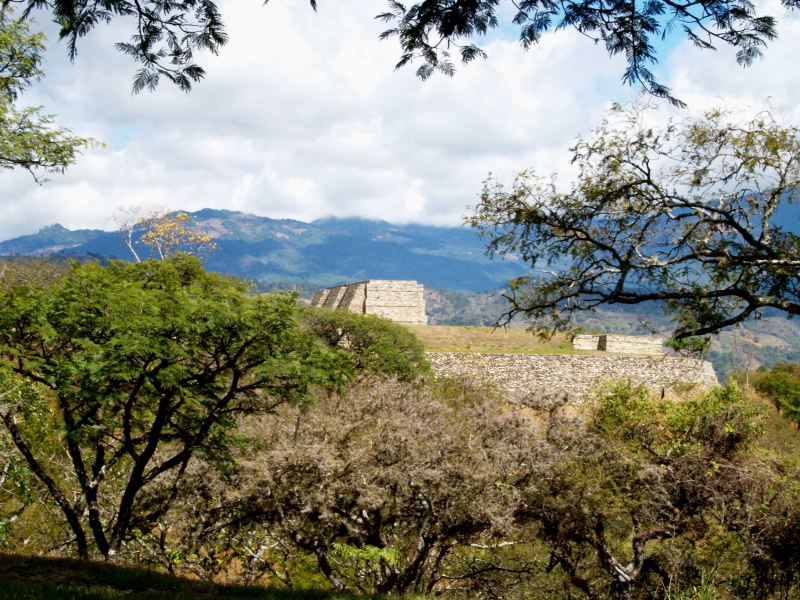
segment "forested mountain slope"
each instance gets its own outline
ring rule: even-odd
[[[442,286],[469,292],[480,292],[503,285],[507,280],[525,273],[524,265],[513,260],[490,260],[485,256],[483,243],[468,229],[459,227],[435,227],[419,225],[395,225],[382,221],[327,218],[308,223],[285,219],[274,219],[233,211],[205,209],[192,214],[191,225],[208,232],[218,247],[205,257],[207,268],[252,279],[264,285],[286,282],[322,286],[367,279],[409,279],[433,286]],[[130,260],[132,256],[118,233],[98,230],[70,231],[59,225],[51,225],[36,233],[0,242],[0,254],[44,255],[53,254],[82,254]]]

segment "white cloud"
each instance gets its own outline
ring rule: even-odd
[[[498,38],[484,45],[490,58],[459,69],[454,79],[436,76],[424,83],[414,78],[414,67],[393,71],[400,50],[395,42],[378,42],[377,35],[385,26],[373,20],[375,2],[352,0],[345,4],[322,1],[317,15],[301,0],[271,0],[264,9],[247,0],[227,0],[221,5],[232,41],[218,56],[199,56],[209,75],[187,95],[164,82],[156,93],[129,94],[135,65],[111,47],[127,35],[120,23],[101,27],[84,39],[75,65],[66,61],[64,45],[52,43],[45,81],[26,96],[31,103],[43,104],[77,132],[106,141],[108,148],[87,151],[76,165],[44,186],[36,186],[25,173],[4,172],[0,185],[5,200],[0,215],[0,240],[22,235],[57,221],[68,227],[110,227],[106,220],[118,205],[157,204],[190,210],[208,207],[243,210],[266,216],[310,220],[330,214],[455,225],[475,201],[489,170],[506,180],[526,167],[570,176],[567,148],[579,133],[585,134],[598,123],[609,101],[626,99],[631,91],[618,82],[625,64],[621,58],[608,59],[601,48],[577,34],[567,31],[548,35],[539,47],[524,53],[516,42]],[[669,73],[677,93],[694,105],[714,95],[742,96],[744,87],[759,85],[762,98],[771,94],[776,108],[790,103],[797,77],[788,77],[786,61],[795,48],[797,20],[781,24],[782,40],[767,50],[767,59],[746,72],[753,80],[730,81],[744,73],[723,54],[678,48]]]
[[[751,67],[742,67],[736,64],[735,49],[719,45],[717,52],[702,52],[687,43],[680,44],[671,57],[669,77],[676,93],[694,110],[725,106],[732,108],[761,108],[768,98],[774,111],[796,124],[800,124],[800,106],[797,101],[797,83],[800,78],[800,62],[796,59],[800,53],[800,14],[787,10],[776,0],[759,3],[758,10],[777,17],[779,38],[768,45],[763,51],[763,58],[755,60]]]

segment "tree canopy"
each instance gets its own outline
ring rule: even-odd
[[[199,452],[214,463],[225,462],[239,441],[235,429],[238,416],[268,411],[283,403],[307,399],[314,385],[336,385],[347,377],[347,362],[300,330],[294,319],[296,304],[294,295],[248,296],[242,283],[205,272],[197,258],[180,255],[174,259],[136,263],[74,264],[70,273],[50,286],[19,285],[0,292],[0,420],[10,441],[62,513],[80,557],[96,553],[109,558],[116,554],[137,527],[144,527],[166,511],[181,484],[187,463]],[[144,502],[141,493],[155,482],[174,491],[162,502]]]
[[[55,126],[53,116],[41,114],[41,107],[31,107],[17,108],[16,102],[20,94],[33,82],[43,77],[41,66],[45,38],[41,32],[31,33],[29,24],[24,18],[15,19],[10,8],[3,6],[0,10],[0,167],[8,169],[22,168],[28,170],[37,182],[42,182],[45,173],[62,172],[75,161],[80,149],[96,145],[95,139],[76,137],[71,130]]]
[[[505,318],[521,314],[559,330],[569,330],[574,313],[609,304],[659,303],[676,322],[675,341],[712,333],[773,309],[791,315],[800,315],[800,244],[797,202],[800,173],[800,129],[782,124],[767,109],[748,120],[723,109],[657,127],[649,126],[642,106],[617,106],[588,139],[580,139],[571,151],[580,171],[576,182],[565,192],[557,187],[555,177],[546,178],[529,171],[520,174],[509,188],[491,178],[485,184],[481,201],[468,221],[488,240],[488,252],[521,257],[537,271],[512,282],[511,306]]]
[[[654,40],[682,34],[701,49],[713,49],[721,43],[736,47],[738,64],[748,65],[761,55],[762,48],[777,35],[776,19],[759,13],[749,0],[650,0],[646,2],[598,0],[526,0],[510,3],[499,0],[423,0],[411,5],[388,0],[388,10],[376,16],[392,26],[381,35],[382,39],[396,37],[402,47],[398,67],[421,59],[417,74],[424,80],[436,70],[451,76],[455,70],[452,52],[465,63],[487,55],[473,40],[500,26],[500,14],[509,13],[512,26],[518,28],[520,44],[526,49],[539,44],[547,32],[572,28],[603,46],[608,55],[624,54],[628,63],[622,79],[629,84],[642,84],[650,93],[676,101],[650,69],[658,61]],[[203,68],[194,62],[196,51],[206,50],[216,54],[228,40],[220,11],[214,0],[185,0],[176,2],[115,0],[100,2],[85,0],[11,0],[26,5],[26,10],[49,9],[61,27],[61,38],[67,40],[71,58],[76,57],[78,41],[97,25],[121,17],[132,17],[135,24],[130,40],[117,43],[116,47],[142,65],[134,80],[134,91],[156,88],[162,76],[187,91],[205,75]],[[796,8],[799,0],[781,0],[784,7]],[[311,0],[311,6],[316,10],[317,0]]]
[[[318,307],[306,309],[302,321],[303,328],[313,334],[316,338],[330,347],[341,349],[350,359],[357,372],[374,375],[393,376],[402,381],[414,381],[422,375],[427,375],[431,373],[429,364],[425,357],[424,346],[408,328],[383,317]]]
[[[719,598],[756,599],[796,597],[798,587],[797,528],[800,521],[800,489],[794,447],[770,453],[764,449],[764,405],[749,400],[736,385],[684,397],[678,402],[623,384],[608,385],[577,414],[567,395],[535,390],[518,405],[508,405],[489,389],[476,389],[457,381],[402,382],[363,378],[341,395],[322,395],[312,407],[281,406],[274,414],[243,421],[244,431],[261,442],[239,454],[240,461],[222,472],[198,456],[187,469],[187,482],[170,510],[139,541],[168,569],[217,581],[226,577],[241,583],[268,579],[298,590],[315,586],[368,596],[383,593],[457,598],[630,600]],[[168,498],[172,490],[164,484],[153,495]]]

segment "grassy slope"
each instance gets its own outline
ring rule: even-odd
[[[572,352],[572,345],[566,336],[558,335],[549,340],[542,340],[537,336],[522,329],[495,329],[491,327],[429,325],[427,326],[409,326],[410,330],[418,337],[425,347],[426,351],[435,352],[480,352],[515,353]]]
[[[574,350],[569,337],[564,334],[557,334],[548,340],[544,340],[534,333],[518,328],[510,328],[506,329],[489,327],[435,325],[409,326],[410,330],[419,338],[428,352],[470,352],[531,354],[536,353],[594,355],[608,356],[607,352]]]

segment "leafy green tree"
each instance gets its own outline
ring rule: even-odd
[[[716,580],[709,582],[714,589],[730,578],[728,569],[742,566],[725,558],[726,549],[738,543],[736,534],[728,530],[727,514],[753,483],[754,472],[769,479],[770,469],[759,463],[756,467],[747,451],[761,433],[757,407],[746,400],[735,385],[680,402],[652,397],[648,390],[619,384],[606,388],[587,422],[581,424],[557,414],[546,435],[550,449],[523,493],[517,519],[531,527],[533,536],[544,544],[551,559],[548,569],[561,574],[572,595],[593,599],[660,598],[666,589],[676,593],[703,584],[702,573],[715,573]]]
[[[235,429],[239,416],[270,411],[282,403],[306,400],[315,385],[337,385],[347,378],[346,363],[298,328],[294,295],[248,296],[244,284],[205,271],[197,258],[180,256],[171,260],[134,263],[113,262],[107,267],[74,264],[69,274],[48,287],[23,285],[0,292],[0,357],[3,371],[17,373],[27,386],[34,384],[46,391],[45,397],[27,394],[17,401],[0,403],[0,420],[13,444],[59,508],[72,533],[80,557],[96,553],[109,559],[119,552],[137,527],[145,527],[165,512],[180,487],[187,464],[199,452],[212,462],[226,461],[239,439]],[[37,452],[39,434],[27,416],[33,405],[50,409],[48,434],[69,460],[69,470],[61,469],[48,452]],[[154,481],[172,490],[162,503],[141,508],[138,497]]]
[[[41,490],[26,463],[25,459],[16,452],[12,441],[5,431],[0,430],[0,549],[6,546],[14,523],[40,496]],[[40,396],[30,384],[16,377],[0,372],[0,406],[16,405],[24,407],[23,417],[30,427],[31,431],[37,435],[42,435],[45,427],[43,404]]]
[[[660,127],[649,126],[644,106],[634,104],[616,107],[588,139],[579,139],[571,153],[581,172],[570,190],[559,190],[554,179],[527,172],[521,173],[509,188],[491,178],[485,184],[481,200],[468,222],[489,240],[488,252],[520,256],[539,272],[512,281],[511,306],[505,318],[521,314],[557,329],[570,329],[573,314],[611,304],[632,305],[655,300],[676,321],[675,340],[711,334],[773,309],[792,315],[800,315],[800,238],[789,229],[796,221],[800,176],[800,130],[783,124],[766,110],[743,122],[727,111],[717,110]]]
[[[422,375],[431,373],[422,344],[411,331],[387,318],[370,315],[359,314],[343,310],[333,310],[325,308],[313,308],[307,310],[303,319],[303,327],[330,347],[344,349],[357,370],[369,373],[386,376],[394,376],[401,380],[411,381]]]
[[[523,48],[527,49],[540,43],[545,33],[555,30],[573,28],[602,45],[610,56],[624,54],[628,64],[622,79],[631,84],[640,83],[651,93],[677,103],[649,69],[657,61],[657,54],[651,40],[683,34],[699,48],[714,49],[718,43],[729,44],[737,49],[737,63],[749,66],[761,53],[762,48],[778,34],[774,17],[758,14],[752,3],[742,0],[660,0],[638,3],[633,0],[588,2],[577,0],[554,2],[550,0],[527,0],[505,4],[499,0],[424,0],[410,5],[388,0],[388,10],[376,16],[394,26],[381,34],[382,39],[397,37],[403,51],[397,67],[422,59],[423,63],[416,72],[424,80],[437,70],[451,76],[456,70],[450,53],[456,52],[464,64],[487,54],[471,40],[499,26],[498,14],[508,5]],[[187,91],[205,75],[204,70],[194,62],[194,53],[200,49],[216,53],[229,41],[217,5],[211,0],[185,0],[178,2],[111,0],[102,3],[66,0],[17,0],[31,8],[48,8],[62,26],[61,37],[68,40],[70,57],[76,57],[78,38],[85,36],[99,23],[121,16],[134,18],[135,29],[130,41],[117,43],[117,49],[129,55],[143,66],[134,79],[134,91],[155,87],[163,76]],[[783,6],[792,9],[798,5],[798,0],[782,0]],[[317,0],[310,0],[311,7],[316,9]]]
[[[768,397],[783,414],[800,428],[800,365],[789,363],[778,363],[769,371],[764,371],[751,374],[749,378],[754,388],[761,394]],[[744,379],[741,372],[737,372],[738,379]]]
[[[29,171],[37,182],[44,182],[44,174],[62,172],[75,161],[80,149],[95,146],[95,139],[76,137],[71,130],[54,126],[54,116],[41,114],[41,107],[16,108],[15,103],[19,96],[32,82],[42,78],[41,64],[45,38],[42,33],[31,33],[29,24],[24,18],[15,19],[11,10],[5,3],[0,11],[0,166],[7,169],[23,168]]]

